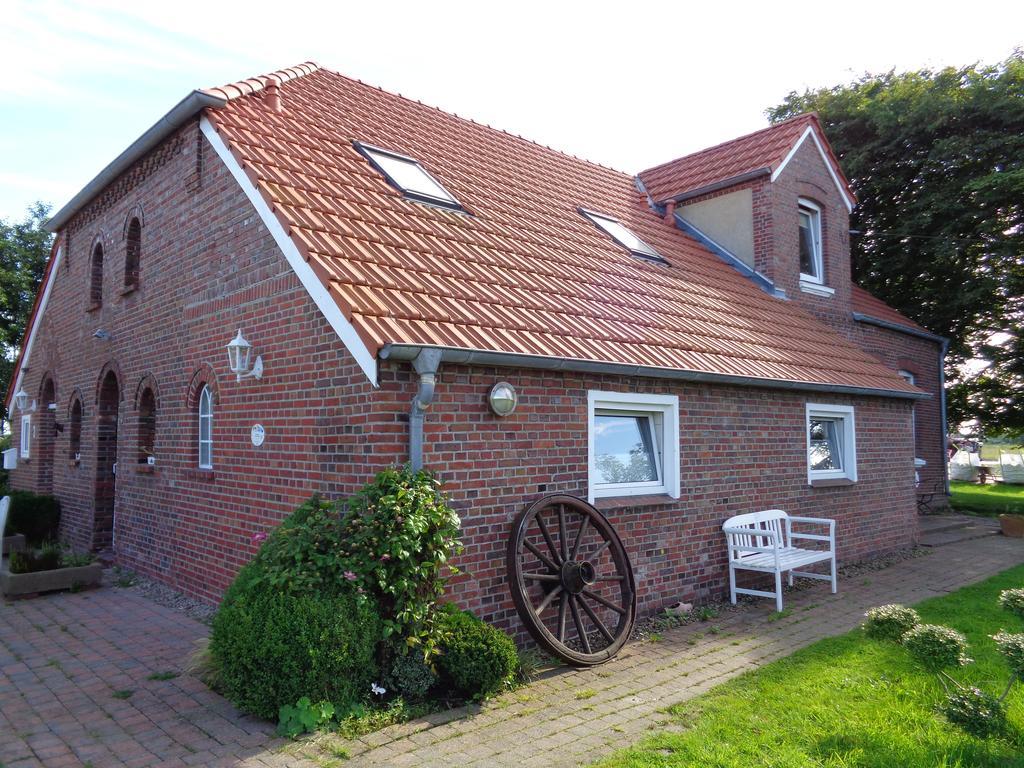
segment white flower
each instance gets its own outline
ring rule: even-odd
[[[382,696],[386,693],[386,689],[380,686],[375,683],[371,683],[371,689],[372,693],[379,696]]]

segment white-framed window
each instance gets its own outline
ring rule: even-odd
[[[824,276],[821,223],[821,208],[810,200],[800,199],[798,211],[799,229],[799,254],[800,276],[801,281],[820,284],[824,284]]]
[[[588,395],[588,494],[591,502],[598,498],[655,494],[666,494],[677,499],[680,493],[679,456],[678,397],[674,395],[660,395],[591,391]]]
[[[21,416],[21,425],[19,451],[20,458],[29,459],[31,453],[32,431],[32,416],[27,414]]]
[[[457,210],[463,210],[461,203],[413,158],[359,142],[353,142],[356,149],[378,170],[383,174],[390,184],[398,189],[407,197],[414,200]]]
[[[199,469],[212,469],[212,457],[213,435],[212,431],[213,413],[213,405],[212,394],[208,385],[204,385],[199,398],[198,416],[199,422],[199,441],[198,445],[199,453]]]
[[[590,221],[633,255],[645,260],[667,265],[669,262],[654,249],[616,219],[611,217],[581,208],[578,208],[579,212]]]
[[[854,407],[849,406],[807,403],[806,408],[806,426],[808,481],[846,479],[852,481],[857,481],[855,425]]]

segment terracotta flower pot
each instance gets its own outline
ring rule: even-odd
[[[999,517],[1002,533],[1004,536],[1016,538],[1024,538],[1024,515],[1017,515],[1001,514]]]

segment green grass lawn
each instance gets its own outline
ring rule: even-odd
[[[951,494],[950,505],[954,510],[989,515],[1006,513],[1024,514],[1024,485],[993,484],[979,485],[975,483],[951,482],[950,487]]]
[[[859,631],[822,641],[725,684],[704,695],[669,709],[668,713],[685,731],[660,733],[598,764],[606,768],[651,768],[655,766],[726,768],[890,767],[895,768],[1024,768],[1024,688],[1019,684],[1007,699],[1011,736],[1005,740],[979,740],[954,729],[933,709],[941,699],[941,688],[934,676],[922,671],[898,645],[868,639]],[[1024,585],[1024,566],[1019,566],[981,583],[916,605],[924,621],[953,626],[968,635],[975,663],[954,674],[960,681],[973,683],[999,695],[1008,673],[989,636],[1001,629],[1024,631],[1021,620],[996,606],[999,590]]]

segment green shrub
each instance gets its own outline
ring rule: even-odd
[[[9,560],[9,569],[12,574],[24,574],[57,569],[61,567],[62,551],[60,547],[52,543],[47,543],[39,551],[31,550],[23,552],[11,552]]]
[[[518,655],[512,639],[503,632],[487,624],[470,613],[447,607],[441,614],[439,632],[441,651],[437,663],[442,674],[457,694],[474,699],[495,693],[511,681],[518,667]]]
[[[6,530],[6,534],[17,533],[23,534],[31,545],[38,546],[47,541],[56,540],[59,530],[61,512],[59,502],[54,496],[40,495],[25,491],[10,491],[11,501]]]
[[[960,689],[948,695],[940,710],[949,721],[969,734],[979,738],[986,738],[1004,733],[1007,723],[1005,709],[1001,701],[975,687]]]
[[[899,642],[906,632],[920,624],[920,618],[916,610],[897,604],[890,604],[870,609],[865,615],[867,619],[862,626],[868,636],[877,639]]]
[[[1024,589],[1017,588],[1004,590],[1000,594],[999,599],[999,603],[1002,608],[1015,614],[1021,618],[1024,618]]]
[[[223,694],[243,711],[268,719],[279,717],[280,707],[293,704],[305,696],[314,701],[327,701],[344,710],[366,696],[377,677],[375,653],[380,634],[380,622],[373,602],[342,587],[331,592],[297,594],[279,589],[267,580],[258,580],[251,565],[236,583],[214,617],[210,646]]]
[[[422,653],[414,649],[407,653],[398,653],[393,655],[389,663],[389,669],[384,678],[384,687],[390,692],[398,694],[411,703],[423,701],[431,689],[438,681],[438,676],[424,658]]]
[[[1020,680],[1024,680],[1024,634],[1013,634],[1002,631],[993,636],[997,649],[1004,657],[1013,674]]]
[[[437,603],[444,596],[445,570],[451,558],[461,550],[458,539],[459,519],[440,490],[439,482],[427,471],[414,472],[405,467],[384,469],[347,503],[348,512],[342,523],[342,553],[348,557],[349,568],[341,575],[362,587],[378,601],[384,618],[384,636],[402,638],[410,646],[421,645],[428,659],[433,654]]]
[[[943,669],[966,665],[972,661],[967,656],[968,645],[966,638],[960,633],[948,627],[924,624],[914,627],[903,635],[901,642],[916,659],[930,671],[937,672]]]

